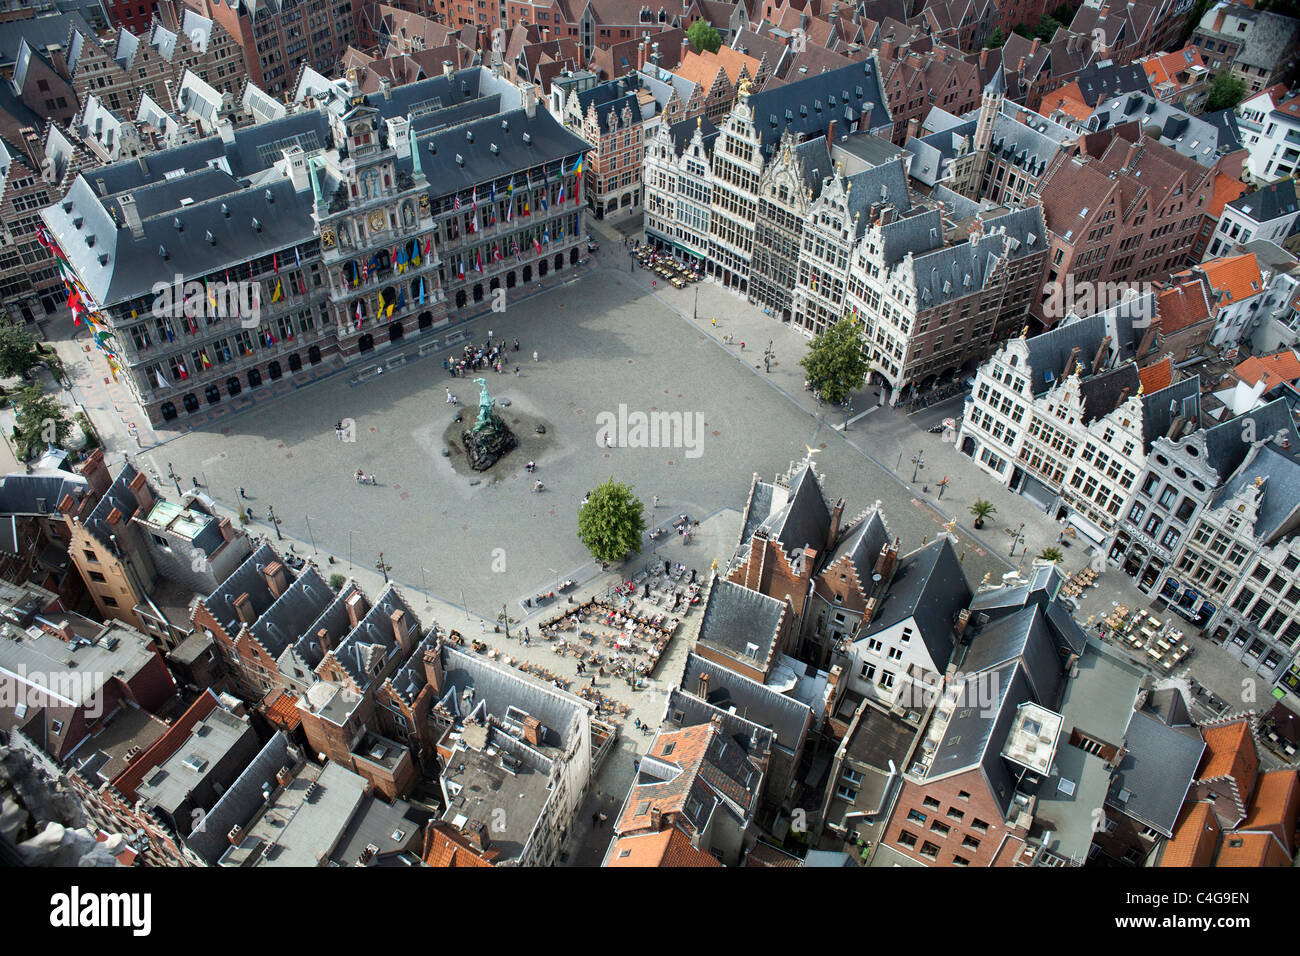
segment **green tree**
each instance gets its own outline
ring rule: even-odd
[[[1051,16],[1045,16],[1039,22],[1037,26],[1034,30],[1034,36],[1045,42],[1050,41],[1057,31],[1062,25],[1058,20]]]
[[[1060,548],[1053,546],[1043,548],[1038,555],[1038,559],[1055,563],[1062,561],[1064,556]]]
[[[0,323],[0,377],[24,376],[35,366],[42,361],[34,339],[21,325],[8,321],[6,316]]]
[[[31,385],[23,390],[16,399],[16,419],[13,435],[17,452],[22,459],[29,459],[48,446],[61,446],[65,444],[73,425],[66,415],[66,408],[53,396],[44,394],[39,385]]]
[[[809,345],[808,352],[798,363],[806,370],[811,387],[819,391],[823,400],[836,406],[854,391],[863,387],[870,365],[863,355],[858,321],[845,317],[816,336]]]
[[[340,591],[346,583],[346,578],[341,574],[335,573],[330,575],[329,580],[330,587],[336,591]]]
[[[985,48],[990,49],[995,49],[1000,48],[1006,43],[1006,37],[999,28],[994,28],[987,40],[985,44]]]
[[[642,544],[642,536],[645,530],[644,505],[633,493],[632,486],[615,481],[612,477],[592,491],[586,503],[579,509],[577,536],[596,559],[604,563],[621,561],[631,553],[640,553]]]
[[[1226,70],[1217,74],[1211,82],[1209,95],[1206,104],[1205,111],[1212,112],[1235,107],[1244,97],[1246,93],[1246,85]]]
[[[970,512],[975,518],[974,524],[977,529],[984,527],[985,519],[997,513],[997,509],[993,504],[986,500],[977,498],[970,508]]]
[[[721,36],[715,28],[703,19],[697,19],[688,28],[686,32],[688,38],[696,52],[704,51],[715,52],[719,49],[722,43]]]

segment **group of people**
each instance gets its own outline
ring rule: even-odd
[[[376,485],[376,480],[374,474],[366,474],[362,469],[358,468],[354,475],[355,480],[360,484],[369,485]]]
[[[509,362],[509,351],[520,352],[520,344],[517,337],[510,346],[503,340],[494,343],[493,334],[489,329],[487,340],[478,348],[471,344],[463,347],[463,357],[443,359],[444,369],[454,377],[460,376],[490,368],[503,374]],[[535,363],[540,358],[535,349],[532,356]],[[517,364],[514,371],[517,376],[520,372],[520,368]]]

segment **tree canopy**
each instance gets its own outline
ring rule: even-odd
[[[715,52],[721,47],[722,40],[718,31],[704,19],[696,19],[688,28],[686,32],[688,38],[696,52],[704,51]]]
[[[807,354],[798,363],[806,370],[811,386],[818,391],[825,402],[837,405],[854,391],[863,387],[870,365],[863,354],[858,321],[845,317],[820,333],[811,341]]]
[[[1214,77],[1210,85],[1210,90],[1205,109],[1209,112],[1233,108],[1244,98],[1247,91],[1244,83],[1225,70]]]
[[[36,342],[23,326],[10,320],[6,317],[0,317],[0,377],[7,377],[23,376],[43,360],[37,349]]]
[[[73,425],[66,415],[66,407],[52,395],[45,394],[39,385],[30,385],[19,394],[15,402],[16,412],[13,435],[17,454],[23,459],[29,459],[49,446],[62,446],[66,443]]]
[[[642,536],[645,530],[644,505],[634,494],[632,486],[617,482],[612,477],[592,491],[586,503],[579,509],[577,536],[596,559],[604,563],[620,562],[631,553],[640,553],[642,545]]]

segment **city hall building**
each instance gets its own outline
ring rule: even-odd
[[[408,339],[485,310],[497,289],[520,289],[579,263],[582,216],[578,194],[586,144],[538,106],[533,87],[517,88],[487,69],[450,70],[440,76],[363,96],[352,79],[326,81],[308,70],[296,93],[297,108],[286,116],[236,130],[223,124],[218,135],[82,173],[61,201],[42,212],[49,237],[58,245],[80,287],[78,294],[122,380],[154,425],[184,424],[189,417],[321,362],[359,362]]]

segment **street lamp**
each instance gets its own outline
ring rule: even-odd
[[[314,535],[311,528],[309,515],[304,515],[306,523],[313,549],[313,554],[318,554],[318,550],[314,539]]]
[[[383,575],[385,583],[389,584],[388,571],[392,570],[392,566],[385,563],[382,550],[379,553],[379,559],[376,564],[376,569],[380,570]]]
[[[698,322],[698,301],[699,287],[697,283],[695,287],[694,306],[694,311],[693,315],[694,321]]]
[[[941,500],[943,496],[943,492],[950,483],[948,477],[946,476],[938,483],[939,491],[938,498]]]
[[[918,451],[910,460],[914,467],[912,482],[916,484],[918,472],[924,467],[923,453]]]
[[[280,524],[280,520],[274,513],[272,506],[268,506],[268,512],[267,517],[268,521],[272,523],[276,533],[278,540],[283,540],[279,525]]]
[[[1015,536],[1013,539],[1009,553],[1009,557],[1014,555],[1014,548],[1023,541],[1023,530],[1026,524],[1022,522],[1018,528]]]
[[[173,465],[170,461],[168,464],[168,477],[175,483],[178,495],[179,497],[182,493],[179,481],[179,477],[174,470]]]

